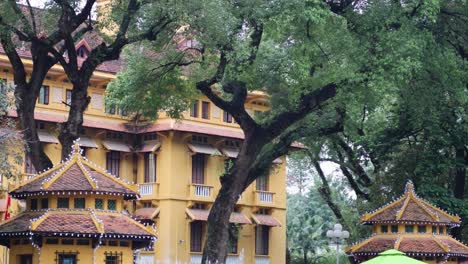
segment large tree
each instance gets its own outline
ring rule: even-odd
[[[236,1],[209,0],[194,3],[189,7],[198,10],[197,14],[187,16],[184,38],[194,38],[195,45],[189,49],[178,49],[187,55],[171,63],[149,65],[145,74],[168,65],[190,65],[184,72],[188,78],[193,78],[194,88],[206,96],[218,107],[231,114],[244,132],[244,139],[239,155],[230,171],[220,177],[221,188],[211,209],[208,220],[207,237],[203,254],[203,263],[224,263],[227,253],[229,217],[232,212],[238,197],[256,178],[269,173],[273,160],[288,153],[292,143],[307,133],[325,135],[341,130],[343,114],[340,104],[333,101],[340,88],[352,75],[356,68],[352,56],[358,56],[358,46],[350,35],[345,20],[332,11],[328,4],[317,1]],[[271,109],[256,120],[245,109],[245,100],[251,90],[262,90],[271,96]],[[119,85],[131,82],[122,79],[109,87],[110,98],[126,88]],[[132,95],[128,94],[113,102],[123,102]],[[138,78],[125,74],[123,78]],[[138,111],[138,106],[134,106],[133,111]],[[343,10],[335,6],[337,12]],[[156,87],[142,87],[152,89]]]
[[[111,6],[103,6],[97,21],[92,20],[92,10],[96,0],[60,0],[48,1],[39,9],[32,6],[29,0],[23,6],[16,1],[9,0],[0,2],[0,41],[13,69],[15,89],[16,108],[26,144],[34,167],[39,171],[52,166],[51,161],[44,152],[38,138],[34,115],[36,103],[43,82],[52,66],[59,64],[63,67],[65,74],[73,86],[69,112],[67,120],[60,125],[59,140],[62,146],[62,159],[67,156],[74,140],[78,138],[80,129],[83,123],[83,114],[90,101],[87,91],[92,76],[97,67],[104,62],[118,59],[121,52],[125,45],[143,40],[156,41],[158,37],[169,29],[174,19],[165,5],[135,0],[121,1],[113,1]],[[98,40],[98,44],[94,46],[83,62],[78,56],[75,44],[87,34]],[[20,47],[29,51],[33,63],[31,71],[26,70],[20,54]],[[151,19],[147,19],[142,13],[143,8],[146,15],[151,14]]]

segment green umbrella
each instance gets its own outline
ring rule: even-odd
[[[391,249],[390,249],[379,254],[379,256],[365,262],[361,263],[362,264],[414,264],[426,264],[426,263],[406,256],[403,252],[397,250]]]

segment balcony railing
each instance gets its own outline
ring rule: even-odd
[[[256,256],[255,259],[255,264],[269,264],[270,262],[270,260],[268,256]]]
[[[140,253],[137,259],[136,263],[139,264],[153,264],[155,263],[154,258],[155,260],[154,252],[140,252]]]
[[[196,200],[204,200],[204,201],[213,199],[213,187],[211,186],[199,184],[193,184],[191,185],[190,186],[190,193],[191,199]]]
[[[202,255],[200,254],[192,253],[190,256],[190,264],[200,264],[202,260]]]
[[[274,194],[273,192],[263,191],[257,191],[259,190],[255,191],[255,200],[257,204],[268,205],[273,205],[274,201]]]
[[[158,195],[159,188],[158,187],[158,183],[140,183],[142,184],[138,184],[139,188],[139,192],[141,197],[141,199],[156,199]]]

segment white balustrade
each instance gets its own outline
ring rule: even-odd
[[[191,255],[190,256],[190,264],[200,264],[202,260],[202,255],[197,254],[193,254]]]
[[[270,260],[269,257],[264,257],[256,256],[255,259],[255,264],[270,264]]]
[[[154,194],[153,193],[153,184],[151,183],[149,184],[139,184],[139,191],[141,196],[150,195]]]
[[[261,202],[268,203],[273,203],[273,193],[265,192],[258,192],[259,197],[259,201]]]
[[[237,256],[228,256],[226,260],[226,264],[241,264],[245,263],[241,260],[241,258]]]
[[[141,253],[138,259],[137,264],[154,264],[154,255],[141,255]]]
[[[198,196],[206,197],[210,197],[210,194],[211,188],[208,186],[199,185],[195,185],[195,195]]]

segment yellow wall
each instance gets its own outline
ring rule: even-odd
[[[190,251],[189,221],[184,210],[197,202],[201,202],[211,206],[220,187],[219,177],[224,171],[224,157],[218,156],[212,156],[208,158],[206,169],[205,185],[213,187],[211,198],[202,200],[191,196],[191,157],[186,144],[192,134],[178,131],[158,132],[158,139],[161,143],[161,148],[157,155],[157,179],[153,186],[154,195],[142,197],[142,201],[152,201],[153,205],[159,206],[160,212],[156,222],[159,236],[155,248],[155,258],[163,263],[169,259],[171,264],[176,260],[187,262],[190,258]],[[275,166],[271,173],[269,183],[269,191],[273,193],[273,204],[261,204],[257,202],[254,182],[242,195],[242,199],[238,202],[240,209],[247,217],[251,218],[251,214],[262,208],[271,209],[271,213],[283,226],[271,228],[270,237],[270,263],[284,263],[286,248],[286,161],[283,157],[283,164]],[[96,126],[86,127],[86,135],[95,140],[100,148],[87,150],[86,157],[101,167],[106,168],[106,151],[102,143],[106,136],[106,130],[96,127],[103,124],[119,127],[128,122],[129,118],[114,114],[105,113],[104,102],[94,101],[93,94],[105,95],[105,84],[116,75],[100,72],[96,72],[91,82],[88,94],[92,97],[90,104],[85,112],[85,121],[92,121]],[[68,106],[53,100],[54,93],[61,93],[61,98],[65,101],[65,90],[71,88],[71,84],[63,81],[67,79],[59,67],[54,67],[56,73],[43,83],[50,86],[49,105],[37,104],[36,113],[49,114],[60,117],[64,120],[68,113]],[[184,118],[181,122],[188,125],[195,125],[202,128],[209,134],[213,134],[211,129],[221,129],[239,134],[241,130],[236,123],[223,123],[223,111],[210,103],[210,119],[206,120],[201,118],[201,103],[198,118],[190,117],[189,110],[184,113]],[[144,155],[130,153],[121,155],[121,178],[132,182],[136,179],[139,184],[144,182]],[[245,263],[254,263],[255,251],[255,238],[254,225],[244,225],[240,231],[238,249],[239,253],[243,252]],[[248,112],[253,115],[255,111],[267,111],[266,96],[260,93],[251,93],[248,98],[246,105]],[[44,144],[45,151],[55,165],[60,159],[61,146],[57,144]],[[212,145],[223,146],[224,137],[212,135],[208,139]],[[58,137],[57,123],[45,123],[45,130]],[[162,114],[157,122],[162,125],[176,122]],[[7,78],[10,83],[14,80],[10,74],[0,67],[0,78]],[[15,201],[12,205],[12,211],[19,211]],[[134,209],[130,202],[126,203],[128,210]],[[135,154],[138,160],[135,169],[133,161]],[[53,204],[57,200],[51,196],[49,202]],[[6,60],[5,56],[0,56],[0,61]],[[136,205],[141,208],[141,201]],[[208,101],[205,96],[201,100]],[[71,199],[69,205],[74,206]],[[31,62],[25,60],[26,65]],[[87,201],[87,208],[91,201]]]

